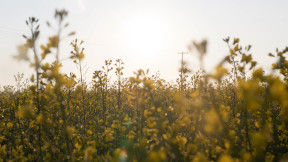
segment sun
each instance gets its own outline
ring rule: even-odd
[[[165,44],[167,33],[167,31],[165,27],[165,23],[159,17],[151,15],[138,15],[128,18],[123,24],[121,28],[121,32],[122,34],[121,39],[123,44],[130,54],[132,54],[141,51],[141,53],[145,53],[145,55],[151,55],[158,52],[162,49]]]

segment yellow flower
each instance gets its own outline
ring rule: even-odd
[[[13,125],[13,123],[9,122],[7,124],[8,129],[9,127],[10,129]]]
[[[221,66],[217,66],[216,71],[215,73],[211,75],[212,78],[218,80],[219,82],[226,73],[227,73],[227,69]]]

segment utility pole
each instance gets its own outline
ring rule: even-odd
[[[183,52],[179,52],[178,54],[181,54],[181,62],[180,77],[180,89],[182,92],[183,88],[183,79],[184,75],[183,77],[184,73],[184,55],[186,54],[190,54],[187,52],[181,51]]]

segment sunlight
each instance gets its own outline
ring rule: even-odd
[[[123,24],[121,28],[121,41],[129,53],[129,55],[132,54],[132,55],[139,52],[137,51],[141,51],[141,53],[145,53],[145,55],[152,55],[160,51],[162,49],[161,48],[165,47],[166,41],[166,35],[167,31],[165,28],[165,24],[161,19],[157,17],[153,17],[153,15],[140,15],[129,18],[127,21],[126,20]]]

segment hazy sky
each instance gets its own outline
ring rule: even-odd
[[[178,52],[185,50],[190,40],[200,40],[207,37],[209,44],[209,50],[205,62],[206,68],[211,70],[227,53],[226,45],[221,39],[227,36],[240,37],[242,45],[253,44],[254,58],[264,67],[270,66],[271,61],[267,53],[275,50],[276,47],[282,48],[288,44],[288,0],[164,0],[0,0],[0,85],[14,84],[13,76],[18,72],[23,73],[28,77],[32,71],[27,63],[13,61],[11,56],[16,53],[16,46],[25,40],[20,36],[28,32],[25,25],[25,20],[30,16],[34,16],[40,19],[41,25],[41,42],[45,43],[47,36],[54,33],[46,27],[45,22],[53,19],[54,10],[64,8],[69,11],[70,30],[75,30],[78,38],[85,41],[86,55],[85,64],[88,69],[86,79],[91,79],[91,73],[101,67],[106,59],[112,59],[121,58],[125,64],[125,71],[128,75],[140,68],[149,69],[154,72],[159,71],[162,77],[169,80],[174,80],[177,76],[180,56]],[[75,71],[76,67],[67,58],[70,50],[68,40],[63,44],[62,55],[65,72]],[[192,69],[197,70],[197,62],[194,56],[184,56],[188,59]]]

